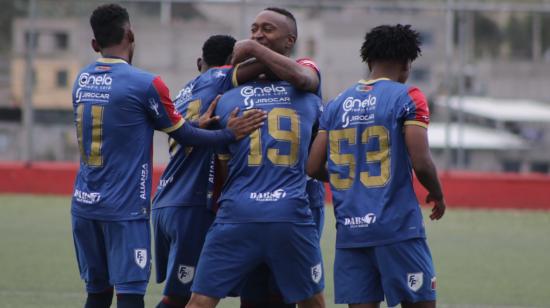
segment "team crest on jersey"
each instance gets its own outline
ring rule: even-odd
[[[194,275],[195,267],[180,264],[178,270],[178,279],[179,279],[181,283],[186,284],[192,281],[194,277]]]
[[[320,263],[312,267],[311,268],[311,275],[312,279],[315,283],[319,283],[321,281],[322,275],[322,267],[321,263]]]
[[[373,88],[373,86],[372,85],[360,84],[356,86],[356,91],[363,92],[368,92],[372,90]]]
[[[407,276],[407,282],[409,289],[413,291],[413,292],[417,292],[422,286],[423,282],[423,275],[422,271],[417,273],[408,273]]]
[[[144,269],[147,264],[147,250],[145,249],[135,249],[134,252],[135,261],[138,266],[143,269]]]

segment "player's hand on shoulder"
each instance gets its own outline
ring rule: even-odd
[[[431,220],[438,220],[442,218],[445,212],[446,208],[445,202],[443,197],[441,196],[437,197],[432,195],[433,194],[428,194],[426,198],[426,203],[429,203],[434,202],[434,205],[431,212],[430,217]]]
[[[218,102],[220,99],[221,95],[218,95],[212,102],[209,107],[204,114],[200,116],[199,121],[199,127],[202,128],[208,128],[210,125],[218,122],[220,117],[218,116],[213,116],[213,114]]]
[[[236,117],[239,111],[238,107],[231,112],[229,119],[227,123],[227,128],[231,130],[235,136],[236,140],[239,140],[247,136],[257,129],[263,125],[266,118],[267,118],[267,114],[264,110],[254,109],[246,111],[244,115],[240,117]]]

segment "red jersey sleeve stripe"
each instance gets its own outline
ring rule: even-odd
[[[175,108],[173,103],[170,97],[168,88],[158,75],[153,81],[153,85],[159,96],[162,105],[172,124],[176,125],[182,122],[182,118]]]
[[[415,87],[411,87],[408,92],[408,94],[415,106],[415,116],[414,120],[422,123],[429,124],[429,120],[430,118],[428,104],[425,96],[419,89]]]
[[[314,70],[318,74],[321,72],[315,62],[310,59],[306,58],[301,58],[303,59],[298,59],[297,62],[299,64],[310,68]]]

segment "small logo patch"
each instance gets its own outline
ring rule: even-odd
[[[417,292],[421,287],[423,283],[423,273],[421,272],[417,273],[409,273],[407,276],[407,282],[409,289],[410,289],[414,292]]]
[[[147,264],[147,250],[145,249],[135,249],[134,251],[135,261],[138,266],[143,269],[144,269]]]
[[[195,268],[191,266],[183,265],[179,265],[178,272],[178,279],[179,279],[181,283],[186,284],[192,281],[194,277],[194,272]]]
[[[315,283],[319,283],[322,277],[322,268],[321,263],[319,263],[311,268],[311,275],[312,279]]]
[[[436,290],[436,277],[433,277],[431,280],[431,288],[432,290]]]

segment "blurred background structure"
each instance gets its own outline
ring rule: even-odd
[[[136,35],[136,50],[134,65],[159,74],[169,86],[173,98],[186,82],[198,74],[195,63],[205,39],[212,34],[230,34],[239,39],[248,38],[250,25],[255,15],[266,6],[286,6],[297,16],[299,35],[294,57],[312,57],[321,67],[324,101],[328,100],[359,79],[368,77],[367,66],[360,62],[359,51],[365,33],[375,25],[400,23],[410,24],[421,33],[423,44],[422,56],[414,64],[409,84],[419,86],[428,96],[432,113],[432,124],[429,132],[433,154],[440,169],[490,171],[550,173],[550,78],[550,1],[444,0],[361,0],[284,0],[274,1],[252,0],[127,0],[118,2],[128,8]],[[98,57],[89,46],[92,35],[88,20],[91,11],[104,1],[39,0],[0,0],[3,8],[0,12],[0,161],[78,161],[78,151],[72,113],[71,88],[79,69]],[[159,133],[155,138],[155,162],[163,164],[168,160],[166,137]]]

